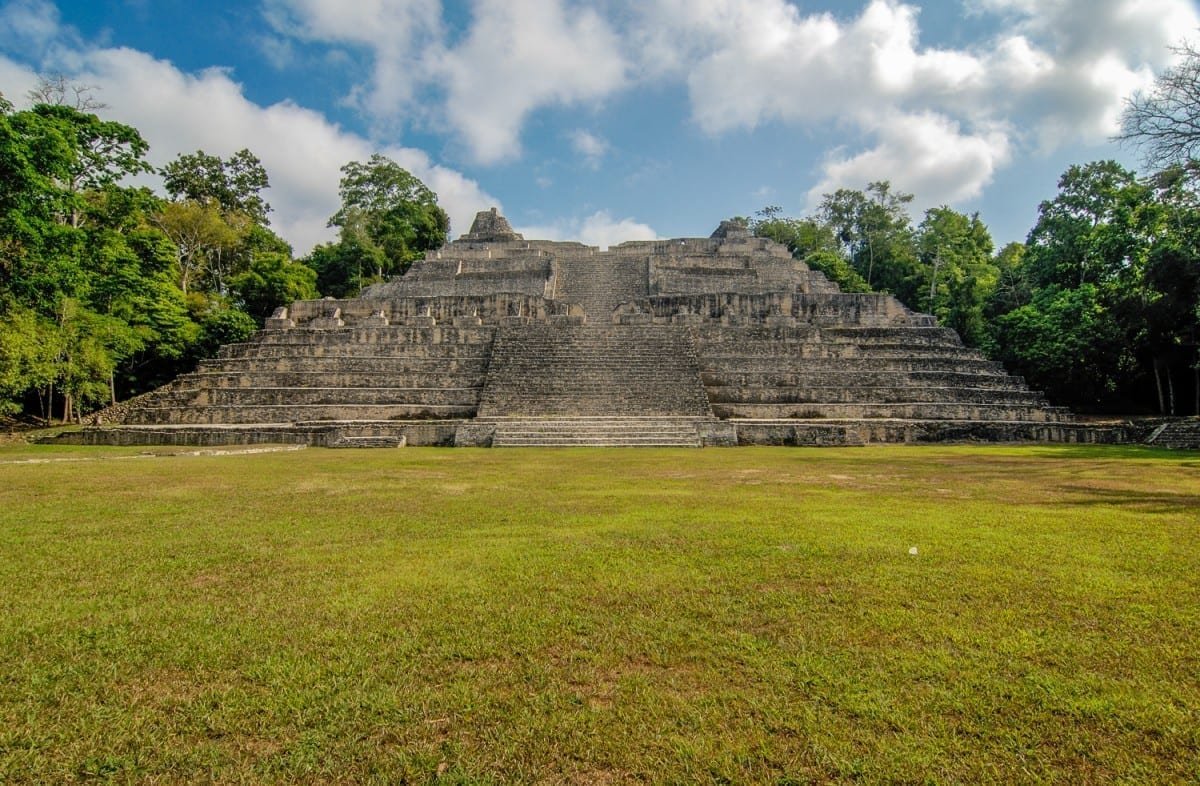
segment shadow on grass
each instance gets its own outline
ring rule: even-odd
[[[1142,511],[1165,514],[1195,512],[1200,510],[1200,494],[1184,493],[1175,494],[1158,491],[1146,491],[1127,489],[1109,489],[1075,485],[1063,485],[1061,489],[1071,494],[1072,498],[1046,504],[1059,505],[1064,504],[1077,507],[1116,507],[1135,508]]]
[[[1025,456],[1044,458],[1079,459],[1133,459],[1190,461],[1181,466],[1200,467],[1200,451],[1176,450],[1139,445],[1099,445],[1077,444],[1038,444],[1036,445],[1013,445],[1009,447],[1019,447]]]

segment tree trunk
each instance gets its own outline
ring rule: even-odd
[[[117,401],[116,393],[115,388],[115,370],[110,372],[110,396],[112,405],[116,405]]]
[[[930,287],[929,302],[929,312],[933,314],[934,303],[936,295],[938,269],[940,264],[940,254],[934,258]]]
[[[1166,374],[1168,386],[1169,400],[1169,413],[1172,417],[1176,415],[1176,411],[1175,392],[1173,382],[1173,376],[1171,372],[1170,364],[1167,364],[1166,369]]]
[[[1164,393],[1160,373],[1160,360],[1156,357],[1153,361],[1153,367],[1159,410],[1160,414],[1165,414],[1165,408]]]
[[[873,243],[869,233],[868,235],[868,245],[869,261],[867,281],[868,288],[872,288],[872,279],[874,258]]]

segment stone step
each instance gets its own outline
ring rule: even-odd
[[[201,360],[197,370],[204,372],[246,373],[265,372],[288,372],[331,373],[335,372],[354,373],[362,372],[369,373],[425,374],[448,373],[485,373],[489,362],[488,357],[448,359],[402,356],[381,357],[380,356],[357,356],[292,358],[288,357],[266,358],[228,358]]]
[[[185,375],[179,378],[181,384],[189,388],[201,387],[218,389],[334,387],[339,388],[481,388],[485,379],[485,371],[480,369],[473,372],[456,373],[370,372],[310,371],[267,371],[263,370],[223,371],[203,371]]]
[[[504,419],[495,421],[495,432],[491,442],[494,447],[542,446],[660,446],[699,447],[701,443],[698,428],[701,419],[614,418],[520,419]]]
[[[701,371],[701,377],[710,394],[714,387],[747,388],[791,388],[807,386],[898,386],[916,385],[942,387],[963,386],[1002,390],[1025,390],[1023,378],[992,371],[985,372],[929,371],[923,370],[881,371],[808,370],[802,373],[756,372],[723,372]]]
[[[440,325],[430,328],[403,326],[359,327],[331,330],[314,330],[302,328],[283,330],[260,331],[254,335],[252,343],[263,345],[277,345],[319,343],[328,345],[337,344],[415,344],[419,345],[442,344],[490,344],[495,330],[495,326],[484,326],[468,328]]]
[[[130,412],[126,423],[130,425],[188,425],[270,423],[290,423],[300,421],[331,420],[428,420],[473,418],[477,410],[476,406],[419,404],[354,405],[336,404],[308,404],[300,405],[211,406],[143,407]]]
[[[1147,439],[1146,444],[1157,447],[1180,450],[1200,450],[1200,418],[1188,418],[1169,422],[1162,425],[1155,429]]]
[[[403,447],[407,444],[404,436],[338,436],[327,440],[326,446],[332,448],[388,448]]]
[[[902,385],[816,386],[812,385],[776,388],[753,387],[707,386],[710,401],[714,404],[740,403],[744,404],[871,403],[886,404],[932,402],[956,403],[1025,404],[1041,405],[1045,403],[1044,395],[1039,392],[1020,389],[998,389],[994,387],[971,387],[965,386],[947,387],[914,384]]]
[[[997,361],[942,357],[930,358],[844,358],[784,357],[730,357],[715,359],[711,356],[701,356],[700,365],[703,373],[711,375],[764,375],[772,373],[795,375],[834,373],[854,374],[867,372],[890,373],[912,373],[917,372],[942,373],[987,374],[997,376],[1008,376],[1003,365]]]
[[[480,387],[452,388],[446,387],[420,388],[383,387],[379,388],[320,387],[252,387],[248,388],[202,388],[189,391],[180,391],[163,405],[186,406],[190,405],[209,406],[270,406],[359,404],[382,405],[400,404],[411,405],[436,405],[477,406]]]
[[[951,402],[879,403],[874,404],[862,403],[847,404],[831,403],[775,404],[714,403],[712,407],[714,413],[721,418],[777,419],[874,419],[939,420],[992,420],[1050,422],[1059,422],[1067,415],[1066,410],[1048,406]]]
[[[978,350],[960,346],[936,346],[890,343],[885,345],[841,344],[810,342],[796,344],[763,341],[738,344],[718,344],[702,343],[698,345],[698,356],[707,359],[728,359],[773,357],[812,360],[828,359],[835,360],[889,358],[923,358],[934,359],[945,358],[987,360]]]
[[[232,344],[223,346],[218,354],[217,359],[252,358],[264,358],[373,357],[428,358],[444,359],[455,358],[487,358],[491,352],[489,345],[459,344],[430,344],[426,345],[412,344],[360,344],[334,345],[312,344]]]
[[[692,333],[668,327],[650,328],[634,326],[535,326],[501,328],[496,337],[493,356],[480,401],[481,417],[511,415],[669,414],[705,416],[709,415],[708,398],[700,382]]]

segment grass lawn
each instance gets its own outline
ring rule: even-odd
[[[1130,448],[1008,447],[481,450],[411,449],[137,457],[138,449],[62,448],[0,445],[0,782],[428,782],[669,783],[948,782],[1175,783],[1200,780],[1200,455]]]

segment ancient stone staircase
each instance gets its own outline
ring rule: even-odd
[[[277,441],[336,446],[463,445],[699,445],[757,444],[820,445],[961,440],[1121,441],[1125,428],[1081,425],[978,352],[963,346],[956,334],[883,294],[843,294],[776,244],[751,236],[741,225],[723,225],[712,237],[624,243],[604,253],[578,243],[524,240],[494,212],[481,214],[467,237],[429,254],[402,278],[369,288],[360,299],[298,301],[266,321],[268,328],[154,393],[109,410],[108,429],[87,432],[79,439],[120,444],[247,444]],[[1184,421],[1155,431],[1152,445],[1200,447],[1200,424]]]
[[[611,323],[611,313],[619,304],[647,296],[648,287],[648,264],[645,258],[614,256],[568,256],[559,260],[559,276],[555,291],[556,298],[581,305],[586,313],[588,323],[594,325]]]
[[[544,418],[511,418],[494,420],[495,432],[491,443],[493,447],[554,446],[700,447],[702,443],[698,428],[709,418],[629,417],[609,417]]]
[[[1200,418],[1187,418],[1168,422],[1156,428],[1146,440],[1147,445],[1171,449],[1194,450],[1200,450]]]
[[[685,328],[670,326],[561,326],[537,324],[499,328],[493,348],[491,363],[480,398],[479,416],[483,418],[510,417],[589,417],[598,416],[643,417],[672,416],[711,417],[707,396],[701,383],[693,335]]]

